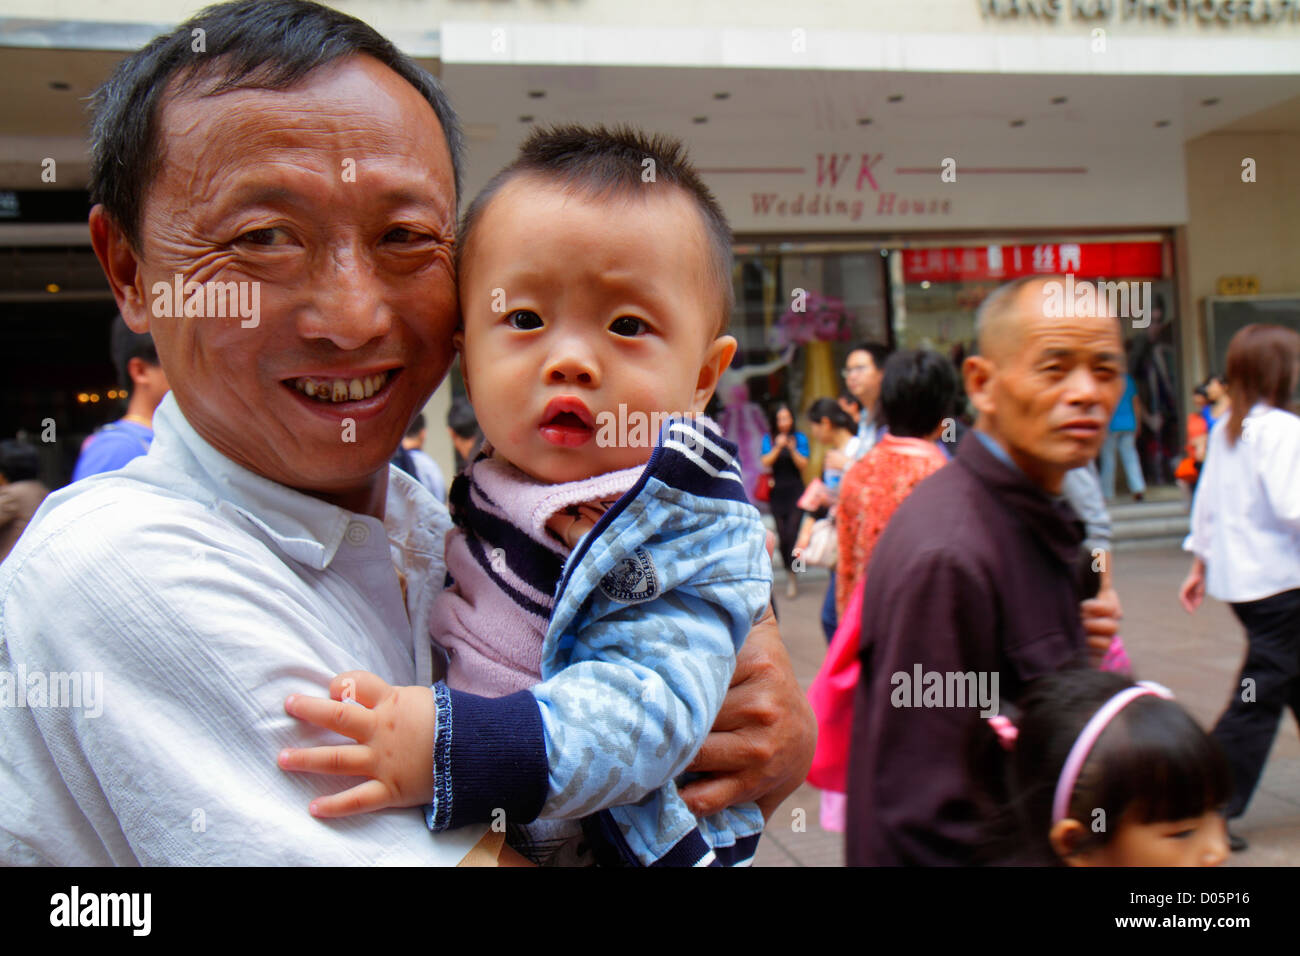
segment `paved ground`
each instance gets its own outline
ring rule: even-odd
[[[1116,582],[1124,609],[1122,634],[1138,675],[1164,683],[1205,727],[1211,727],[1232,693],[1245,649],[1244,632],[1227,606],[1209,599],[1195,616],[1185,614],[1175,596],[1190,563],[1181,551],[1167,549],[1124,552],[1116,557]],[[1231,855],[1228,865],[1263,866],[1300,865],[1300,739],[1293,717],[1285,715],[1263,778],[1245,816],[1233,827],[1251,842],[1248,851]],[[755,860],[758,866],[838,866],[843,864],[842,836],[821,831],[818,819],[820,792],[805,784],[784,803],[771,820]],[[800,594],[794,601],[778,597],[782,631],[800,681],[807,687],[820,665],[826,646],[818,621],[827,579],[823,572],[810,571],[800,575]],[[777,571],[777,594],[784,595],[785,572]]]

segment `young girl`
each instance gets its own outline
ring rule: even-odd
[[[1222,809],[1231,793],[1227,764],[1219,747],[1162,686],[1145,682],[1138,685],[1114,673],[1070,669],[1036,680],[1025,694],[1015,729],[1003,724],[999,735],[1013,738],[1009,777],[1009,818],[1019,846],[1011,862],[1071,866],[1215,866],[1229,854]]]

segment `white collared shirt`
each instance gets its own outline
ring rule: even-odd
[[[311,799],[360,783],[360,779],[283,772],[275,761],[282,747],[350,742],[286,716],[282,703],[291,692],[325,696],[332,676],[353,669],[371,670],[394,684],[430,683],[428,619],[445,574],[442,541],[450,522],[446,510],[413,480],[390,467],[385,521],[355,514],[257,476],[220,454],[192,429],[170,394],[155,414],[156,438],[149,453],[120,470],[77,483],[49,497],[0,569],[0,675],[9,672],[8,696],[0,685],[0,861],[11,864],[456,864],[485,832],[480,826],[432,836],[419,809],[392,810],[339,820],[316,820],[307,811]],[[408,605],[404,608],[396,567],[406,574]]]
[[[1255,405],[1244,420],[1242,438],[1234,445],[1229,445],[1226,432],[1227,416],[1211,430],[1204,466],[1193,506],[1191,530],[1183,546],[1205,561],[1207,593],[1224,602],[1239,603],[1259,600],[1300,586],[1300,417],[1262,403]]]
[[[853,439],[854,443],[851,450],[846,449],[846,454],[854,461],[859,460],[866,455],[879,440],[883,430],[881,424],[876,421],[874,416],[864,409],[860,414],[857,433]]]

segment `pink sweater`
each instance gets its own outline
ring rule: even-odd
[[[446,567],[454,582],[436,601],[430,623],[432,640],[448,654],[447,683],[451,688],[490,697],[502,696],[531,687],[540,680],[540,655],[564,561],[596,517],[633,486],[645,467],[639,466],[570,483],[550,484],[537,481],[501,458],[479,457],[453,485],[452,507],[456,525],[446,536]],[[548,528],[548,524],[572,529],[567,541]],[[572,523],[561,513],[568,511],[574,515]],[[577,505],[588,505],[578,515]]]

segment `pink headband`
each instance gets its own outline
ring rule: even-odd
[[[1070,751],[1061,772],[1054,795],[1052,825],[1067,817],[1070,799],[1079,774],[1097,740],[1108,725],[1123,708],[1139,697],[1153,695],[1172,701],[1174,695],[1164,686],[1148,681],[1143,681],[1118,693],[1103,705],[1085,726]]]

